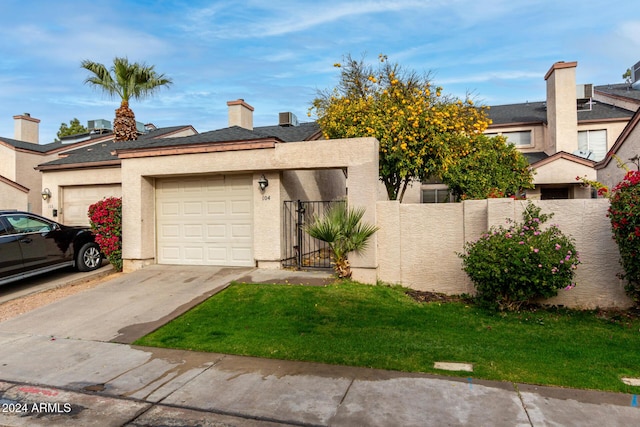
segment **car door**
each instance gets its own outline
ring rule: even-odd
[[[20,236],[9,232],[10,228],[9,225],[4,218],[0,216],[0,279],[6,277],[19,273],[23,270],[23,266],[22,255],[19,240]]]
[[[14,234],[18,235],[18,240],[21,250],[23,263],[25,271],[31,270],[37,268],[59,263],[65,261],[65,252],[67,248],[63,248],[58,245],[55,238],[55,234],[58,230],[57,225],[44,219],[27,214],[18,213],[6,215],[5,218],[11,227]]]

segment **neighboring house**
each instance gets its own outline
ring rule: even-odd
[[[608,152],[606,157],[596,164],[597,180],[601,183],[611,188],[621,181],[626,172],[625,168],[632,170],[640,170],[640,131],[638,127],[640,120],[640,61],[631,68],[631,78],[629,82],[623,84],[600,86],[595,87],[595,93],[596,99],[616,105],[635,110],[636,112]]]
[[[0,137],[0,186],[0,208],[28,210],[37,213],[42,213],[43,200],[42,195],[44,187],[42,187],[41,174],[34,169],[38,164],[54,159],[62,152],[102,140],[105,136],[98,134],[93,134],[83,141],[72,141],[68,143],[63,141],[46,144],[39,144],[39,119],[32,118],[28,113],[21,115],[14,116],[14,139]],[[16,190],[27,196],[16,197]]]
[[[41,177],[42,187],[49,189],[51,196],[42,206],[42,214],[47,217],[53,218],[67,225],[89,225],[87,213],[90,205],[106,197],[121,197],[120,161],[114,153],[118,143],[113,143],[113,134],[109,131],[108,136],[92,143],[75,149],[64,151],[53,160],[39,164],[36,168]],[[196,135],[196,130],[190,125],[155,129],[151,126],[134,141],[128,144],[144,145],[153,140],[157,139]],[[77,135],[75,139],[82,139],[84,135]]]
[[[503,135],[523,153],[535,171],[534,179],[535,189],[526,191],[528,199],[568,199],[593,197],[593,192],[575,180],[578,175],[595,181],[596,177],[595,163],[603,159],[640,105],[640,91],[629,89],[620,90],[619,85],[598,86],[586,85],[576,85],[576,72],[577,62],[557,62],[551,67],[545,76],[547,90],[546,101],[506,105],[491,106],[488,113],[492,123],[484,133],[490,136]],[[448,201],[445,184],[422,184],[420,198],[422,202],[437,202]]]
[[[621,181],[626,173],[625,169],[620,167],[619,163],[622,163],[627,168],[631,170],[640,170],[640,109],[634,115],[609,151],[604,159],[596,164],[595,168],[597,172],[597,181],[611,188]]]

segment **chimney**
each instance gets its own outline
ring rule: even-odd
[[[250,130],[253,130],[253,114],[254,108],[248,104],[242,99],[227,102],[228,108],[228,127],[237,126]]]
[[[25,142],[37,144],[39,143],[39,126],[40,120],[31,117],[29,113],[25,113],[22,115],[13,116],[14,122],[14,139]]]
[[[577,62],[561,62],[554,63],[545,76],[547,91],[547,120],[550,143],[547,154],[553,154],[560,151],[571,153],[577,149],[578,140],[577,121],[576,84],[576,72]]]

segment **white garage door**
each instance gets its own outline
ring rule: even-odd
[[[88,210],[89,206],[107,197],[121,197],[121,184],[111,184],[109,185],[62,186],[62,197],[63,203],[60,221],[67,225],[89,226]]]
[[[252,180],[251,176],[206,176],[208,177],[156,179],[156,215],[157,237],[157,256],[159,264],[247,266],[255,265],[253,254],[253,221]]]

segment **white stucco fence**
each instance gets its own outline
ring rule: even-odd
[[[463,251],[464,242],[476,240],[492,226],[505,225],[507,217],[520,222],[527,202],[508,199],[490,199],[448,204],[401,204],[395,201],[378,202],[376,208],[377,223],[380,228],[378,232],[378,280],[390,283],[398,283],[414,289],[452,294],[474,293],[473,285],[462,268],[462,261],[456,254]],[[624,282],[616,276],[622,271],[619,261],[619,251],[612,237],[610,223],[606,215],[609,204],[606,199],[582,199],[574,200],[536,201],[544,213],[555,213],[547,224],[557,224],[564,234],[572,237],[580,254],[581,262],[574,276],[578,286],[569,291],[561,290],[558,296],[546,302],[553,304],[581,308],[612,307],[628,307],[631,303],[624,291]]]

